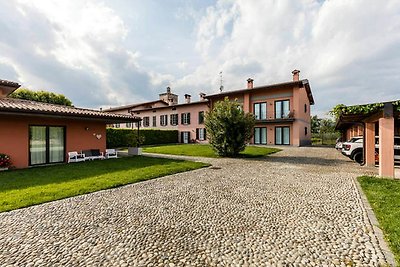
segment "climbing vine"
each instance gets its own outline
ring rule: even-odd
[[[372,104],[360,105],[351,106],[347,106],[343,104],[339,104],[334,107],[333,108],[329,113],[335,117],[337,119],[342,115],[360,114],[365,115],[371,114],[375,112],[384,107],[384,103],[376,103]],[[395,111],[396,111],[400,112],[400,100],[398,100],[391,103],[393,104]]]

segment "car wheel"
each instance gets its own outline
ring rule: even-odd
[[[353,159],[355,161],[360,164],[363,162],[363,154],[362,152],[358,152],[354,154]]]

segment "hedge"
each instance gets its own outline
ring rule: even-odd
[[[140,129],[140,136],[144,136],[144,141],[142,145],[152,145],[161,144],[178,143],[178,130],[170,130],[148,129],[144,130]],[[127,139],[129,134],[133,131],[135,134],[138,130],[126,129],[107,128],[106,133],[107,139],[106,137],[107,148],[111,148],[126,147],[128,146],[128,141]]]

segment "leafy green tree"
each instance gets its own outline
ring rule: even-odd
[[[320,132],[321,120],[317,115],[313,115],[315,116],[311,116],[311,133],[316,134],[318,134]]]
[[[57,94],[52,92],[42,91],[33,91],[28,89],[22,88],[20,88],[9,95],[9,97],[21,99],[29,100],[54,104],[69,106],[72,106],[72,102],[62,94]]]
[[[240,104],[236,101],[230,101],[227,96],[223,101],[217,102],[212,110],[206,113],[205,120],[205,125],[210,145],[217,154],[221,156],[234,157],[246,148],[246,142],[249,142],[253,134],[253,128],[255,124],[255,119],[253,114],[244,112]]]
[[[335,133],[335,121],[329,118],[323,118],[325,119],[321,119],[320,124],[320,133]]]

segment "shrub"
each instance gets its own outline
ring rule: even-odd
[[[249,113],[245,113],[237,101],[229,101],[228,96],[222,101],[217,102],[212,110],[206,113],[205,126],[208,134],[207,135],[209,142],[213,149],[218,155],[223,156],[235,157],[246,148],[246,142],[249,142],[252,136],[255,123],[254,115]]]
[[[28,89],[22,88],[20,88],[15,91],[9,95],[9,97],[14,98],[29,100],[48,103],[68,106],[72,106],[72,102],[62,94],[57,94],[52,92],[42,91],[33,91]]]
[[[9,156],[5,154],[1,154],[0,152],[0,168],[7,168],[11,166],[11,160]]]
[[[143,130],[141,129],[139,134],[141,140],[140,144],[147,145],[165,144],[174,143],[178,143],[178,130],[167,130],[149,129]],[[137,130],[135,129],[123,129],[107,128],[106,136],[107,135],[106,141],[108,148],[116,148],[121,147],[136,146],[136,143],[132,142],[132,135],[136,136]]]

